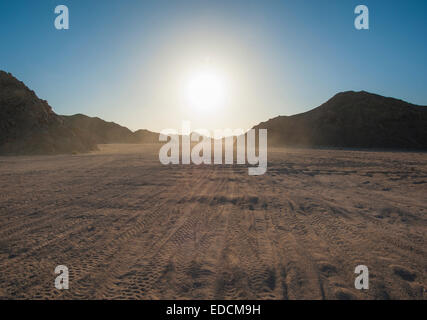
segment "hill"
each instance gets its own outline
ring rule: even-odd
[[[157,143],[159,134],[143,129],[133,132],[127,128],[113,122],[108,122],[96,117],[90,117],[80,114],[69,116],[62,116],[65,122],[71,127],[77,130],[81,130],[84,134],[94,140],[96,144],[125,143]]]
[[[97,144],[121,143],[158,143],[158,134],[147,130],[139,130],[134,133],[130,130],[113,122],[108,122],[96,117],[91,117],[81,114],[66,116],[57,115],[46,101],[38,98],[34,91],[30,90],[24,83],[15,78],[12,74],[0,70],[0,154],[62,154],[88,152],[97,149]]]
[[[82,131],[67,125],[61,116],[54,113],[47,101],[39,99],[33,91],[26,87],[24,83],[18,80],[9,73],[0,71],[0,154],[54,154],[63,153],[86,152],[96,149],[96,145],[92,139],[84,135]]]
[[[401,100],[381,96],[363,91],[359,92],[349,91],[338,94],[322,105],[310,111],[292,116],[280,116],[255,126],[256,129],[267,129],[269,145],[276,146],[330,147],[377,148],[422,149],[427,149],[427,107],[414,105]]]

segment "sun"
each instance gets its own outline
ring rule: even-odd
[[[226,95],[225,79],[220,73],[215,70],[206,68],[196,72],[189,77],[187,88],[187,98],[189,103],[192,108],[201,111],[214,111],[224,106]]]

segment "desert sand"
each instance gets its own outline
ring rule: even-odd
[[[249,176],[246,166],[229,165],[203,166],[190,165],[162,166],[158,159],[158,145],[100,145],[100,151],[79,155],[0,157],[0,298],[13,299],[384,299],[426,299],[427,241],[427,153],[305,149],[269,149],[268,172],[262,176]],[[368,266],[370,274],[369,289],[361,291],[354,289],[355,267],[360,264]],[[56,265],[66,265],[70,272],[70,290],[58,290],[54,288],[55,270]]]

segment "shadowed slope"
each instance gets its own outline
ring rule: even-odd
[[[81,131],[75,128],[71,128],[64,122],[62,118],[53,112],[47,101],[39,99],[33,91],[26,87],[24,83],[18,80],[9,73],[0,71],[0,154],[47,154],[81,152],[85,152],[96,149],[94,141],[88,137],[85,137]]]
[[[127,128],[113,122],[108,122],[96,117],[90,117],[80,114],[69,116],[62,116],[67,124],[74,128],[82,130],[86,136],[90,136],[98,144],[123,143],[157,143],[159,134],[144,129],[133,132]]]
[[[61,116],[56,114],[45,100],[39,99],[35,93],[9,73],[0,71],[0,154],[53,154],[86,152],[97,149],[96,144],[121,143],[153,143],[158,142],[158,134],[145,130],[139,130],[134,133],[130,130],[113,122],[107,122],[99,118],[92,118],[82,114],[70,116]]]
[[[268,129],[268,139],[270,145],[285,146],[316,146],[370,148],[394,148],[427,149],[427,107],[414,105],[400,100],[384,97],[366,92],[356,92],[351,91],[338,94],[322,105],[308,112],[292,116],[281,116],[259,124],[255,128],[261,128]]]

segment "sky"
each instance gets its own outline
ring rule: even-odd
[[[408,101],[416,104],[427,105],[427,1],[361,0],[303,0],[281,1],[223,0],[207,1],[173,0],[168,1],[96,0],[44,1],[2,0],[0,4],[0,70],[10,72],[51,105],[56,113],[67,115],[81,113],[115,122],[134,130],[142,128],[157,131],[168,128],[180,129],[183,120],[191,121],[192,129],[248,128],[279,115],[290,115],[307,111],[326,101],[338,92],[350,90],[363,90]],[[208,89],[220,91],[220,97],[207,95],[204,99],[217,99],[215,104],[202,108],[190,97],[201,90],[188,88],[206,69],[217,78]],[[61,3],[69,8],[69,30],[57,30],[54,25],[55,17],[54,8]],[[354,8],[362,3],[369,8],[369,30],[356,30]]]

